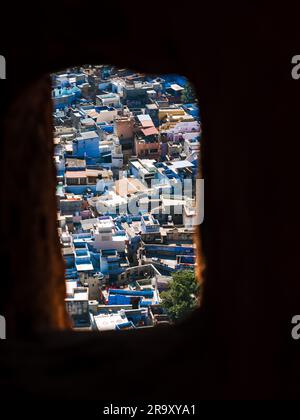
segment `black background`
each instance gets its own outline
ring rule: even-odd
[[[157,399],[281,399],[298,398],[299,366],[299,342],[291,340],[291,318],[300,313],[299,202],[300,82],[291,78],[291,58],[300,52],[299,24],[296,7],[292,3],[265,5],[250,1],[223,5],[213,2],[182,3],[168,2],[106,2],[52,1],[35,4],[10,4],[1,14],[0,53],[7,59],[7,80],[0,80],[0,129],[2,145],[0,150],[2,215],[0,219],[1,247],[1,272],[0,307],[19,325],[16,336],[0,344],[1,392],[5,397],[77,399],[74,387],[82,389],[81,398],[106,399],[114,398]],[[30,102],[30,86],[46,73],[83,63],[109,63],[150,73],[177,73],[185,75],[195,84],[199,97],[203,131],[202,161],[205,181],[205,221],[201,228],[203,250],[207,264],[203,307],[183,327],[131,336],[88,336],[48,333],[24,339],[20,331],[31,331],[31,319],[26,309],[13,316],[15,299],[22,305],[39,297],[37,290],[21,296],[23,281],[30,287],[30,276],[36,261],[17,256],[36,238],[30,234],[30,218],[27,227],[29,234],[28,243],[15,232],[24,228],[25,199],[15,210],[11,197],[32,190],[39,191],[41,179],[27,176],[36,166],[38,157],[34,149],[27,150],[14,183],[15,169],[8,171],[7,158],[11,159],[7,114],[11,107],[25,91]],[[8,122],[22,143],[28,109],[24,103],[24,109]],[[20,159],[22,151],[12,142]]]

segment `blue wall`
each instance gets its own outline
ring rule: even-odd
[[[77,139],[73,141],[73,155],[75,155],[80,158],[82,158],[86,156],[89,157],[94,158],[98,158],[100,154],[99,151],[99,137],[93,137],[91,138],[77,138]]]

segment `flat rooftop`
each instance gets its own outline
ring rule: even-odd
[[[86,132],[82,132],[79,134],[81,135],[76,138],[77,140],[90,139],[95,138],[99,138],[98,134],[94,131],[88,131]]]
[[[109,313],[107,314],[101,314],[94,316],[94,320],[98,330],[100,331],[104,331],[115,330],[117,324],[122,324],[128,321],[127,317],[123,314],[117,313]]]
[[[127,197],[128,194],[133,194],[141,192],[146,192],[147,188],[141,181],[133,177],[131,178],[123,178],[119,180],[116,181],[115,184],[116,191],[119,195],[123,197]]]
[[[84,159],[72,158],[66,158],[66,162],[65,162],[67,167],[71,168],[78,167],[86,167],[86,161]]]

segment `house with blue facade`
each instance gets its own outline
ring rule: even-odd
[[[200,119],[199,107],[197,103],[188,103],[190,104],[186,104],[182,105],[183,109],[189,114],[193,116],[195,120],[199,121]]]
[[[52,98],[53,104],[55,109],[63,109],[72,105],[76,103],[77,99],[78,99],[77,92],[73,91],[76,89],[70,89],[62,88],[64,89],[56,88],[52,91]]]
[[[73,243],[74,247],[75,261],[75,266],[79,276],[81,275],[84,277],[91,274],[95,272],[94,267],[91,260],[91,256],[88,247],[87,243],[81,239],[74,239]]]
[[[119,276],[125,271],[125,267],[129,265],[125,262],[126,266],[122,266],[122,261],[124,264],[124,260],[121,254],[117,250],[111,249],[100,249],[100,269],[102,274],[108,276],[110,284],[114,284],[117,283]]]
[[[179,269],[190,268],[188,269],[194,268],[196,263],[195,256],[195,249],[193,245],[187,244],[148,244],[144,243],[142,251],[142,260],[143,264],[152,264],[158,269],[160,273],[169,275]]]
[[[150,305],[158,304],[160,303],[159,292],[155,288],[148,290],[142,290],[120,289],[109,289],[108,300],[108,305],[132,305],[136,308],[150,307]]]
[[[80,158],[99,158],[99,138],[98,134],[94,131],[89,131],[85,132],[81,132],[79,136],[73,141],[73,156]]]
[[[74,75],[66,74],[64,75],[60,75],[56,77],[56,85],[52,91],[52,97],[55,110],[56,109],[63,109],[76,103],[80,100],[81,96],[81,90],[78,86],[85,82],[85,75],[81,74],[82,75]]]

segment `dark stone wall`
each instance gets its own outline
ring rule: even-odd
[[[32,332],[67,327],[68,323],[64,302],[65,291],[64,270],[57,233],[55,190],[55,170],[53,159],[52,103],[49,99],[50,82],[46,75],[22,89],[7,111],[5,121],[1,171],[2,179],[1,196],[4,200],[1,206],[1,234],[5,248],[2,255],[3,259],[4,276],[1,297],[1,313],[6,315],[8,337],[27,335]]]
[[[297,197],[299,173],[299,143],[298,139],[300,83],[291,79],[291,57],[300,51],[299,27],[294,10],[274,5],[270,8],[255,2],[245,2],[241,5],[210,6],[207,2],[198,2],[199,13],[189,5],[179,8],[170,2],[152,2],[147,15],[139,2],[89,2],[90,13],[81,15],[82,2],[54,2],[47,9],[43,4],[35,5],[35,15],[27,5],[6,13],[12,21],[6,31],[1,27],[2,54],[7,57],[7,81],[1,83],[1,216],[0,220],[1,248],[1,278],[0,311],[7,315],[9,340],[1,343],[0,364],[3,368],[0,383],[1,391],[34,398],[47,396],[75,398],[71,390],[74,383],[90,383],[87,398],[112,398],[108,384],[121,383],[123,377],[138,378],[147,368],[149,358],[161,369],[162,379],[152,377],[136,391],[139,399],[161,396],[165,398],[296,398],[299,375],[299,345],[290,338],[291,318],[300,310],[299,235],[299,207]],[[63,305],[63,268],[58,246],[55,217],[55,175],[52,157],[50,85],[46,73],[82,63],[111,63],[147,72],[163,73],[172,72],[185,74],[195,85],[199,96],[203,125],[203,172],[205,180],[205,221],[201,228],[202,247],[206,262],[203,308],[181,327],[126,334],[82,334],[50,332],[67,326]],[[131,396],[122,387],[119,396],[114,387],[114,398]],[[16,27],[19,35],[17,40],[10,35]],[[104,374],[107,379],[102,387],[100,377]]]

